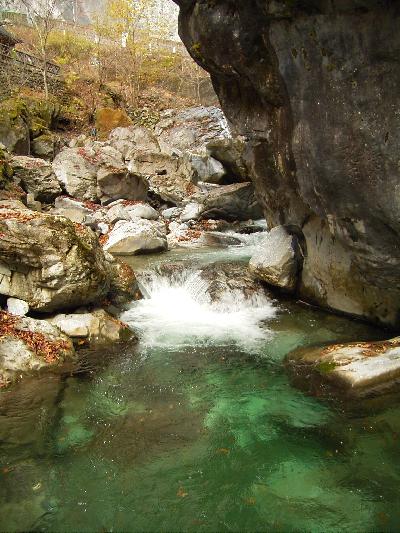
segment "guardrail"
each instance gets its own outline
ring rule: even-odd
[[[4,45],[0,45],[0,56],[2,60],[12,61],[16,63],[21,65],[21,68],[26,68],[43,71],[43,61],[36,57],[21,51],[11,49]],[[60,72],[60,67],[52,62],[46,62],[47,70],[48,74],[55,76],[58,76]]]

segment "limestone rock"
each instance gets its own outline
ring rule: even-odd
[[[65,218],[36,213],[26,210],[21,211],[0,209],[0,232],[3,236],[0,240],[0,294],[25,300],[32,309],[39,311],[50,311],[60,308],[69,308],[94,302],[107,295],[110,284],[108,265],[102,249],[94,233],[83,226],[75,225]]]
[[[88,207],[88,204],[80,201],[73,198],[63,196],[59,197],[55,200],[55,208],[51,213],[62,216],[67,218],[73,222],[78,223],[83,223],[87,216],[93,214],[93,208]]]
[[[130,339],[132,335],[127,325],[116,319],[102,309],[98,309],[91,312],[84,313],[64,314],[57,315],[48,320],[49,323],[55,326],[66,335],[73,339],[87,339],[91,344],[99,343],[116,342]]]
[[[166,229],[164,224],[155,221],[151,221],[143,219],[138,219],[130,222],[122,221],[117,222],[113,229],[108,235],[108,239],[104,245],[104,249],[114,255],[132,255],[136,253],[163,251],[167,249]]]
[[[8,313],[9,313],[16,316],[24,316],[28,314],[29,310],[29,304],[23,300],[18,299],[14,298],[8,298],[7,301],[7,309]]]
[[[193,199],[204,205],[203,218],[210,218],[230,220],[240,220],[257,219],[262,216],[261,208],[256,198],[254,188],[251,183],[241,183],[216,187],[206,194],[194,194]]]
[[[304,378],[309,382],[311,377],[315,379],[317,383],[328,384],[352,396],[361,396],[400,384],[400,336],[387,341],[365,342],[332,345],[321,347],[311,347],[298,349],[287,356],[287,366],[297,379],[298,383],[304,382]]]
[[[14,177],[18,180],[25,191],[30,194],[34,195],[35,200],[47,203],[51,203],[58,196],[62,194],[62,190],[51,165],[46,161],[42,159],[24,156],[16,156],[12,158],[11,164],[14,170]]]
[[[277,226],[270,231],[260,245],[258,250],[252,257],[249,264],[250,271],[254,273],[259,278],[271,285],[290,291],[294,291],[298,280],[298,275],[300,267],[300,261],[297,238],[289,234],[283,226]]]
[[[99,165],[96,159],[96,154],[94,150],[89,148],[66,148],[59,153],[55,158],[52,164],[54,172],[59,182],[63,188],[70,196],[83,200],[89,200],[93,201],[97,199],[97,170]]]
[[[121,153],[125,160],[130,160],[136,151],[145,151],[156,152],[160,151],[159,145],[156,138],[147,128],[131,126],[129,127],[120,127],[115,129],[110,133],[108,141],[110,145]]]
[[[199,106],[178,111],[170,110],[164,112],[160,121],[154,129],[162,151],[169,153],[191,151],[198,152],[205,151],[206,144],[212,140],[219,138],[225,138],[230,137],[229,129],[225,118],[221,110],[216,107],[205,107]]]
[[[191,154],[191,153],[187,155],[187,164],[190,165],[190,169],[192,173],[192,180],[195,184],[200,181],[210,183],[221,184],[226,176],[226,171],[221,162],[208,155]]]
[[[62,363],[65,359],[73,357],[75,353],[72,342],[57,328],[45,321],[24,317],[14,317],[3,312],[0,315],[0,329],[2,333],[0,337],[0,382],[5,383],[12,381],[22,373],[38,370],[46,366]]]
[[[196,202],[188,202],[190,203],[186,204],[180,216],[181,221],[183,222],[187,222],[190,220],[197,220],[205,209],[203,205]]]

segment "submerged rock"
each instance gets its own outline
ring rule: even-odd
[[[260,245],[258,250],[252,257],[249,264],[250,271],[259,278],[271,285],[290,291],[294,291],[298,280],[298,274],[301,266],[299,248],[297,240],[295,236],[289,234],[283,226],[277,226],[270,231]]]
[[[297,379],[300,384],[304,378],[308,383],[310,378],[339,389],[352,396],[361,396],[393,387],[400,383],[400,337],[385,341],[365,342],[331,345],[323,347],[312,347],[298,349],[287,356],[287,366]]]

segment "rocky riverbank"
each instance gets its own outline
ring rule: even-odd
[[[0,365],[1,383],[6,384],[26,371],[37,370],[47,365],[62,364],[66,359],[76,357],[76,350],[83,346],[127,340],[133,334],[117,317],[127,303],[141,297],[133,270],[117,257],[145,253],[155,253],[182,246],[225,246],[242,242],[233,234],[264,230],[252,222],[263,215],[250,181],[246,181],[237,148],[233,142],[221,111],[216,108],[195,108],[180,112],[168,112],[153,130],[133,126],[117,128],[102,142],[81,135],[51,157],[44,159],[30,156],[28,143],[18,145],[18,155],[1,146],[0,233],[0,292],[2,305],[0,347],[1,361]],[[2,137],[4,141],[12,137],[12,131]]]

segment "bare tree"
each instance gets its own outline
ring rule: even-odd
[[[64,6],[67,0],[20,0],[25,9],[27,18],[36,32],[38,40],[38,52],[43,65],[42,70],[44,88],[46,99],[49,97],[49,84],[48,63],[49,59],[48,54],[48,48],[49,38],[56,26],[57,20],[61,15],[63,4]]]

